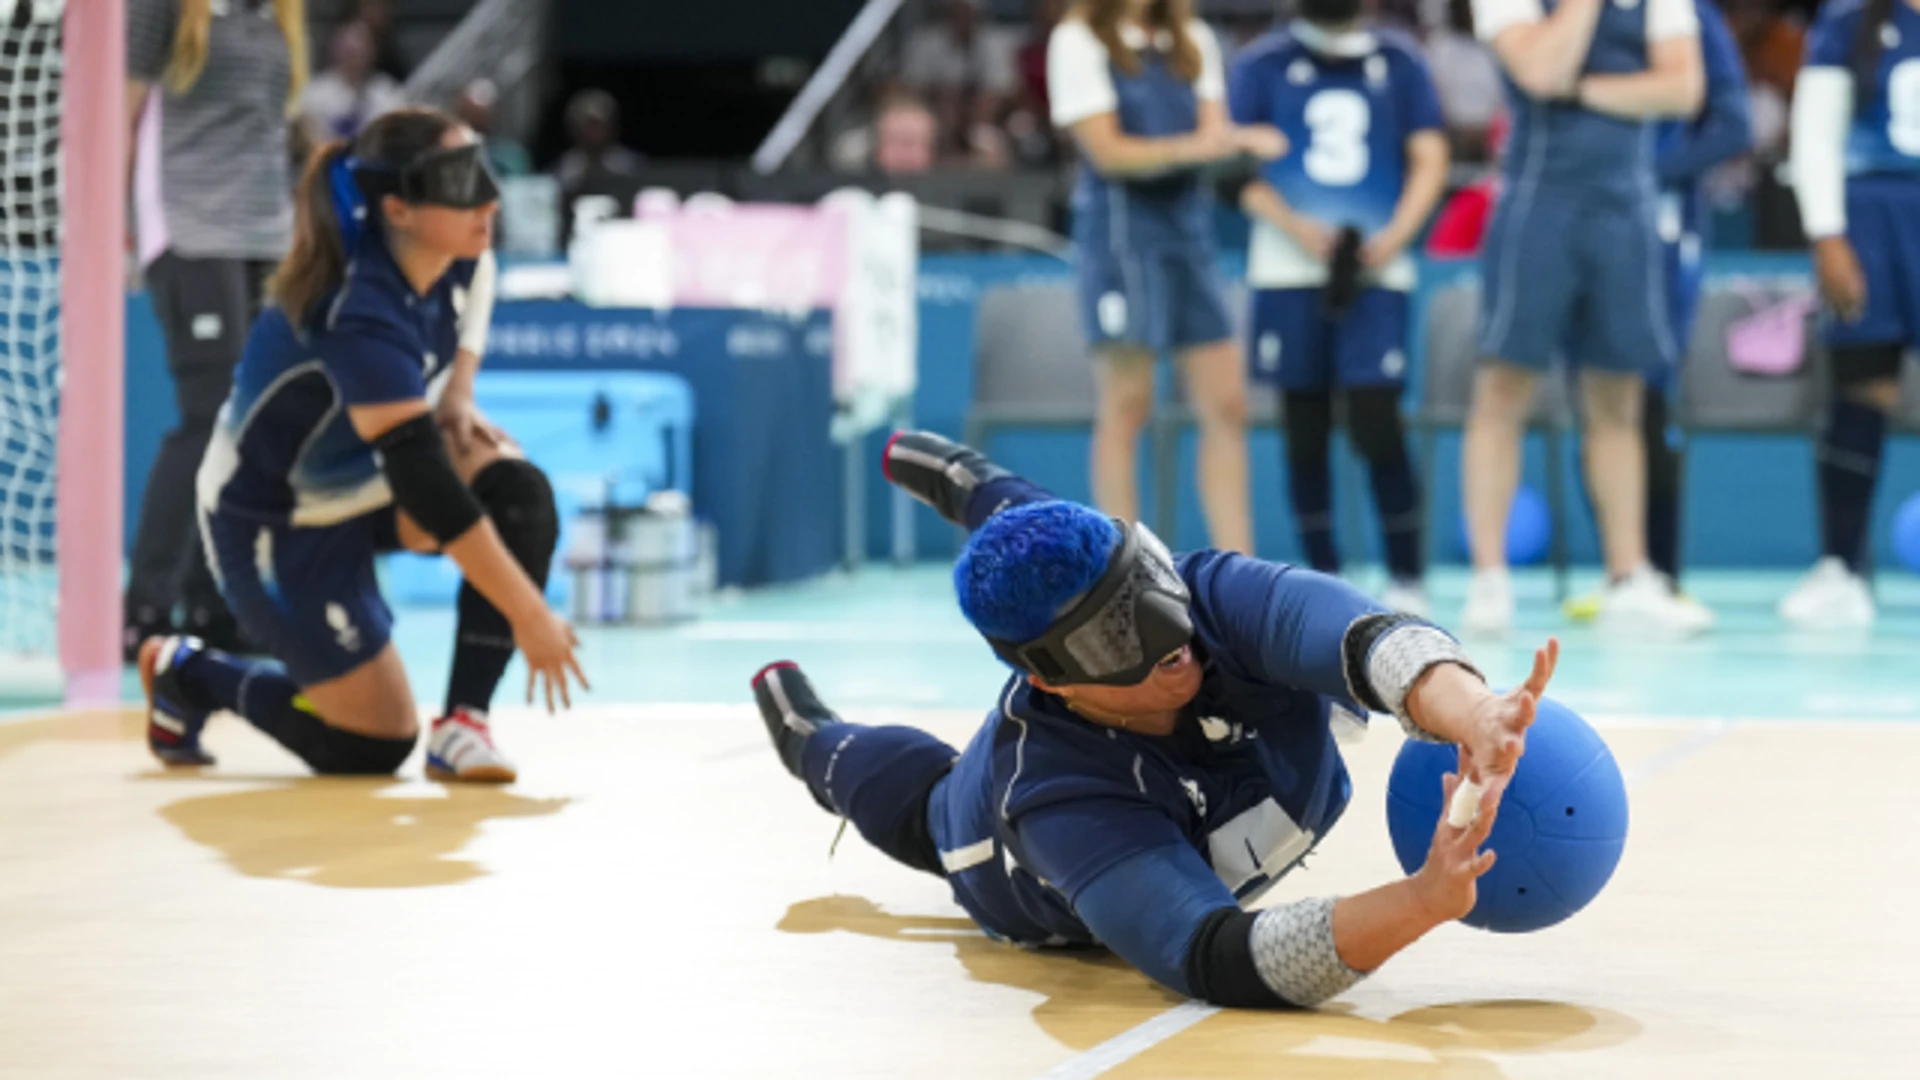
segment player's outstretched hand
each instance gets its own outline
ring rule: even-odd
[[[1480,852],[1480,847],[1490,834],[1498,811],[1500,792],[1494,789],[1483,790],[1475,819],[1464,828],[1451,825],[1445,812],[1461,782],[1460,776],[1450,773],[1443,777],[1442,809],[1426,861],[1411,879],[1422,906],[1434,918],[1445,921],[1457,920],[1471,912],[1477,901],[1477,880],[1492,868],[1496,857],[1493,851]]]
[[[524,655],[528,668],[527,702],[534,703],[536,686],[542,687],[548,713],[555,712],[556,690],[561,706],[571,709],[569,677],[577,681],[582,689],[591,689],[575,655],[579,641],[572,626],[556,613],[543,607],[535,617],[514,628],[515,642]]]
[[[1503,694],[1488,696],[1475,707],[1467,738],[1461,745],[1461,766],[1463,775],[1498,797],[1524,753],[1526,732],[1535,719],[1538,702],[1544,695],[1557,664],[1559,647],[1557,639],[1550,637],[1545,646],[1537,650],[1531,674],[1522,685]]]

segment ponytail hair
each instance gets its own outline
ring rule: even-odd
[[[296,327],[303,325],[321,298],[337,289],[344,280],[349,251],[334,193],[334,174],[346,169],[351,145],[345,140],[334,140],[313,151],[299,183],[294,202],[295,221],[293,242],[268,284],[268,293]]]
[[[1865,0],[1853,42],[1851,72],[1854,82],[1855,105],[1856,115],[1864,113],[1873,100],[1877,89],[1878,68],[1883,54],[1883,36],[1893,14],[1893,0]]]
[[[304,326],[321,300],[342,287],[349,262],[367,231],[384,228],[378,207],[365,197],[354,174],[358,170],[396,171],[436,146],[457,121],[438,109],[410,107],[387,112],[370,123],[354,141],[335,140],[320,147],[311,154],[295,194],[293,243],[268,283],[268,294],[296,327]]]

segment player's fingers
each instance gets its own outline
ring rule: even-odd
[[[1473,876],[1477,878],[1483,876],[1490,871],[1497,859],[1497,853],[1490,850],[1483,853],[1473,862],[1471,870]]]
[[[583,690],[591,690],[591,685],[575,655],[569,654],[566,660],[567,665]]]
[[[555,713],[554,679],[551,673],[547,672],[543,681],[545,702],[547,711],[550,715]]]
[[[1536,650],[1532,672],[1524,684],[1526,689],[1536,697],[1543,696],[1557,664],[1558,652],[1558,639],[1550,638],[1547,645],[1543,648]]]
[[[535,691],[536,671],[530,663],[529,665],[525,700],[527,705],[531,706],[534,701]]]

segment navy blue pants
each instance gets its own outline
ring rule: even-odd
[[[849,820],[868,843],[902,864],[945,877],[928,824],[928,799],[935,785],[950,771],[959,751],[934,736],[915,728],[896,726],[879,727],[842,723],[823,726],[808,740],[802,763],[809,789],[821,803]]]

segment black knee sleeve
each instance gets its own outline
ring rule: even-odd
[[[1354,388],[1347,391],[1348,429],[1351,441],[1362,457],[1371,462],[1396,459],[1404,454],[1404,427],[1400,411],[1400,388],[1396,386]]]
[[[536,584],[545,587],[558,536],[559,524],[552,488],[544,472],[531,462],[517,458],[503,458],[488,465],[476,475],[471,485],[474,496],[486,510],[505,544]]]
[[[309,745],[302,749],[301,756],[316,773],[324,775],[392,775],[412,753],[416,737],[397,739],[367,736],[324,725],[318,725]]]
[[[1309,391],[1288,391],[1283,394],[1282,405],[1287,457],[1292,462],[1316,462],[1327,459],[1332,425],[1332,399],[1330,393]]]

